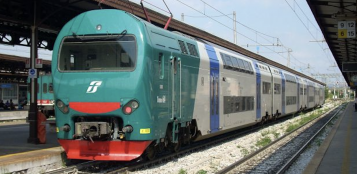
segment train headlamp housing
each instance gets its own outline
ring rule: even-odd
[[[68,113],[69,110],[68,106],[64,104],[65,103],[60,100],[57,100],[56,103],[56,105],[61,112],[65,114]]]
[[[132,100],[130,101],[125,105],[124,105],[123,109],[123,113],[127,115],[129,115],[135,111],[135,110],[139,108],[139,104],[136,100]]]

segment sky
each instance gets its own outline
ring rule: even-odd
[[[183,15],[183,22],[210,33],[233,43],[234,41],[234,29],[233,12],[236,12],[237,45],[287,66],[289,56],[290,60],[289,67],[310,76],[313,74],[341,74],[340,78],[327,79],[326,83],[333,84],[338,80],[340,85],[346,83],[326,43],[319,27],[306,1],[307,0],[205,0],[165,0],[166,3],[173,15],[174,19],[182,21],[182,13]],[[4,54],[10,54],[29,57],[30,52],[28,47],[17,47],[0,45],[0,52]],[[144,0],[144,6],[168,16],[167,9],[162,0]],[[51,59],[51,51],[39,49],[39,55],[45,59]],[[131,2],[140,3],[140,0],[130,0]],[[325,81],[319,77],[318,80]]]

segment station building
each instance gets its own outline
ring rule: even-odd
[[[27,96],[28,86],[27,82],[28,76],[28,70],[26,67],[26,61],[29,61],[29,57],[21,57],[12,55],[0,54],[0,99],[5,103],[11,99],[15,105],[22,102]],[[51,73],[51,61],[47,60],[42,60],[42,68],[37,70],[40,73]]]

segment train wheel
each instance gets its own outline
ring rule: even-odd
[[[277,116],[277,114],[273,114],[272,119],[272,121],[276,121],[277,119],[278,114]]]
[[[145,157],[149,160],[154,160],[156,157],[157,151],[155,145],[155,143],[151,143],[153,144],[149,145],[145,152]]]
[[[170,148],[171,152],[179,152],[181,148],[181,143],[182,145],[181,140],[178,140],[178,143],[171,143]]]

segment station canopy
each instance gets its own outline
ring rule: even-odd
[[[336,61],[338,66],[342,73],[346,81],[350,87],[356,89],[357,83],[357,51],[356,28],[356,21],[357,17],[356,8],[356,0],[307,0],[313,14],[324,36],[325,40],[329,47]]]

